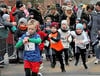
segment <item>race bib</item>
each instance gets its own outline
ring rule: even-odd
[[[46,40],[44,44],[45,46],[49,46],[49,41]]]
[[[25,46],[25,50],[27,51],[31,51],[35,50],[35,44],[33,43],[26,43]]]

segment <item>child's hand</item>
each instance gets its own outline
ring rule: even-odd
[[[28,37],[23,38],[26,40],[27,40],[30,38]]]
[[[33,16],[35,15],[30,15],[31,18],[35,17]]]
[[[52,37],[49,33],[49,38],[51,38]]]
[[[24,44],[28,42],[29,37],[25,37],[23,41]]]
[[[12,23],[15,27],[17,25],[16,22],[12,22]]]
[[[98,31],[99,33],[100,36],[100,30]]]
[[[69,36],[67,34],[66,38],[68,39]]]
[[[69,42],[69,38],[68,40],[69,36],[68,35],[66,36],[67,42]]]
[[[83,44],[83,41],[79,41],[80,44]]]
[[[77,41],[75,40],[77,39],[73,39],[73,42]]]
[[[23,40],[23,44],[27,43],[27,41],[25,40]]]

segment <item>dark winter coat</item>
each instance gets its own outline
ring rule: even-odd
[[[50,13],[49,14],[48,13],[46,17],[50,17],[52,22],[59,22],[59,19],[60,15],[57,11],[55,15],[54,15]]]
[[[75,24],[76,17],[75,14],[72,14],[72,15],[70,19],[70,28],[74,26],[73,25]],[[64,12],[60,17],[60,24],[62,20],[66,20],[67,18],[67,17]]]
[[[43,21],[41,13],[39,9],[34,8],[33,12],[34,10],[34,20],[35,18],[38,22],[39,21],[40,24],[43,25]]]
[[[25,17],[25,15],[24,11],[21,11],[17,9],[13,14],[14,17],[15,15],[15,22],[17,22],[18,24],[19,19],[23,17]]]
[[[91,24],[89,24],[91,27],[91,32],[90,30],[91,34],[91,39],[93,43],[96,39],[97,34],[98,36],[98,31],[100,31],[100,12],[96,12],[96,11],[92,13],[91,16],[91,21],[89,23]]]

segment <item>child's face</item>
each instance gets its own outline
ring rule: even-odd
[[[52,33],[54,33],[58,30],[57,29],[56,27],[52,27],[51,30]]]
[[[86,25],[87,24],[83,23],[83,28],[86,29]]]
[[[67,16],[67,13],[70,14],[72,13],[72,10],[66,10],[65,13]]]
[[[20,8],[18,9],[22,11],[24,10],[24,7],[22,7]]]
[[[30,8],[33,6],[30,4],[29,3],[27,7]]]
[[[30,35],[31,33],[31,35],[35,33],[36,31],[36,27],[34,26],[28,26],[28,31]]]
[[[46,30],[50,30],[50,27],[48,26],[47,25]]]
[[[48,18],[46,22],[51,22],[51,21],[50,17],[49,20]]]
[[[77,28],[76,30],[77,34],[81,34],[82,33],[82,29],[81,28]]]
[[[23,23],[19,23],[21,24],[19,25],[24,27],[26,25]]]
[[[7,20],[7,22],[10,22],[10,17],[8,17]]]
[[[78,22],[80,21],[76,20],[76,24],[80,23]]]
[[[62,29],[66,29],[67,28],[66,24],[63,23],[62,25]]]
[[[54,14],[56,11],[57,10],[53,9],[50,11]]]

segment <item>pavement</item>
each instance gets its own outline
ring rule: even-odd
[[[66,72],[64,73],[61,72],[59,63],[58,60],[55,68],[51,68],[50,66],[50,62],[45,60],[43,60],[43,67],[44,65],[43,69],[40,70],[40,72],[41,72],[43,76],[74,76],[72,75],[77,76],[77,75],[80,76],[91,76],[89,75],[94,76],[100,76],[100,64],[94,64],[93,62],[95,61],[95,57],[91,57],[93,58],[88,59],[87,63],[88,67],[87,71],[85,68],[84,70],[84,68],[82,64],[83,63],[79,63],[79,65],[78,66],[74,66],[74,62],[76,62],[74,60],[71,62],[68,63],[71,65],[67,66],[65,65]],[[25,64],[8,64],[10,65],[5,65],[5,68],[0,69],[0,76],[24,76],[24,67],[23,69],[24,65]]]

